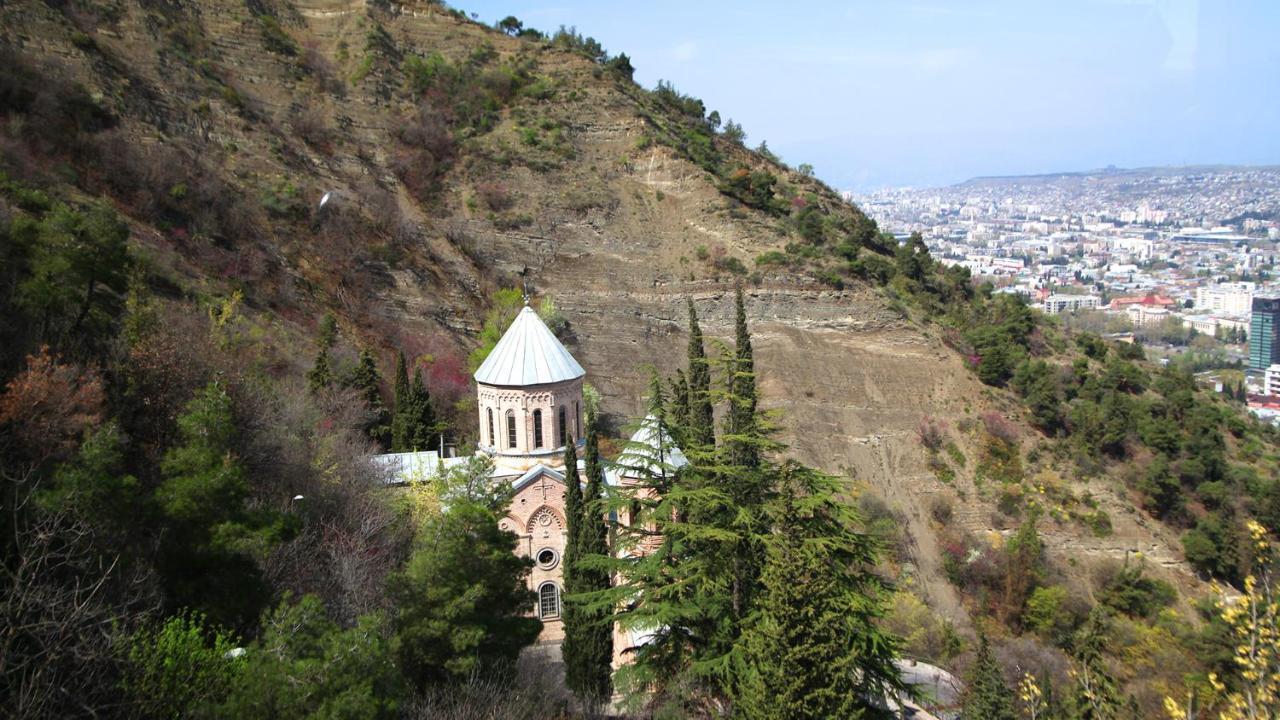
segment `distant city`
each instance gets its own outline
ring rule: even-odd
[[[1153,360],[1181,365],[1221,391],[1244,394],[1253,413],[1280,423],[1280,299],[1280,279],[1275,264],[1280,251],[1280,167],[1205,166],[1180,168],[1108,169],[1089,172],[1013,177],[978,178],[949,187],[887,189],[867,195],[844,194],[900,239],[918,231],[939,261],[967,267],[974,276],[991,281],[998,292],[1018,294],[1068,326],[1124,341],[1142,341]]]

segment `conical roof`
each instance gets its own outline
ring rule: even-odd
[[[532,308],[525,306],[475,374],[475,380],[481,384],[505,386],[522,386],[546,384],[579,378],[585,375],[584,369],[546,326]]]
[[[653,414],[649,414],[640,423],[637,429],[614,462],[613,467],[618,476],[640,478],[672,473],[688,464],[688,460],[680,448],[675,444],[667,430]]]

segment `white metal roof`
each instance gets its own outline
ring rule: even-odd
[[[515,386],[541,385],[579,378],[585,375],[584,369],[546,326],[531,307],[525,306],[475,374],[475,381],[486,385]]]
[[[665,428],[661,427],[656,417],[651,414],[645,417],[621,453],[606,471],[606,481],[611,485],[618,485],[621,478],[643,478],[664,473],[671,473],[688,464],[688,460],[682,451],[674,442]]]

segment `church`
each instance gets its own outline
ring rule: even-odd
[[[519,536],[518,553],[534,562],[528,581],[537,598],[530,612],[544,622],[539,642],[559,642],[563,637],[561,592],[563,588],[562,555],[566,545],[565,491],[570,480],[584,484],[581,459],[577,468],[564,467],[565,444],[572,438],[581,452],[585,414],[583,389],[586,372],[527,303],[474,375],[477,390],[478,452],[489,456],[493,463],[493,482],[510,483],[513,495],[500,527]],[[657,421],[646,417],[627,446],[632,449],[605,471],[607,484],[616,488],[635,484],[646,468],[648,454],[635,448],[652,447],[661,451],[665,465],[677,468],[688,462],[667,436],[657,430]],[[463,458],[443,458],[435,451],[378,455],[374,460],[389,471],[393,485],[429,479],[437,472],[467,461]],[[630,523],[625,513],[616,521]]]

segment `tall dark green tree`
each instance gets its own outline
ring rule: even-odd
[[[746,318],[743,293],[740,284],[736,290],[735,350],[727,384],[729,388],[729,401],[727,429],[724,442],[728,448],[729,461],[733,464],[745,468],[756,468],[760,465],[759,448],[752,440],[757,430],[757,393],[752,344]]]
[[[407,437],[409,447],[414,450],[427,450],[435,448],[440,435],[440,429],[437,423],[433,402],[419,370],[415,369],[411,390],[411,404],[408,412],[409,426]]]
[[[681,429],[682,441],[687,444],[686,451],[695,452],[701,449],[710,449],[715,445],[713,402],[711,390],[711,374],[696,310],[691,298],[688,302],[689,326],[688,363],[688,415],[685,426]]]
[[[706,666],[710,646],[723,628],[733,626],[726,584],[711,576],[716,564],[711,553],[699,554],[690,551],[693,541],[710,544],[711,539],[724,537],[713,528],[688,518],[707,514],[707,507],[727,505],[727,499],[717,487],[695,486],[680,480],[685,461],[672,439],[658,392],[651,392],[649,412],[640,427],[612,464],[629,482],[612,499],[611,510],[628,519],[615,528],[613,562],[619,580],[598,606],[616,612],[615,618],[625,630],[646,634],[648,642],[619,650],[633,662],[619,672],[619,680],[629,686],[662,692],[678,678],[698,688],[713,686],[712,673]]]
[[[612,694],[613,629],[612,612],[600,604],[611,585],[603,487],[603,469],[600,461],[594,413],[589,413],[587,418],[584,469],[586,486],[578,506],[578,520],[570,525],[570,543],[575,547],[572,555],[566,550],[566,592],[564,653],[567,685],[589,706],[607,702]]]
[[[441,431],[430,395],[419,370],[415,368],[411,384],[407,379],[407,371],[403,366],[403,356],[401,355],[397,366],[396,389],[396,405],[391,421],[391,443],[393,452],[403,452],[431,450],[437,447]]]
[[[400,408],[407,400],[409,396],[410,388],[406,359],[403,351],[398,351],[394,378],[393,379],[393,400],[395,408]]]
[[[318,339],[318,350],[316,359],[312,368],[307,375],[310,390],[314,393],[330,388],[333,382],[333,372],[330,366],[330,359],[329,354],[337,340],[336,318],[331,313],[326,313],[320,321]]]
[[[1017,720],[1013,707],[1014,696],[1004,679],[1001,670],[992,653],[985,633],[980,638],[979,649],[969,675],[961,718],[965,720]]]
[[[768,526],[767,505],[773,480],[762,466],[762,456],[778,447],[768,436],[768,429],[758,410],[756,378],[750,335],[746,319],[743,295],[740,286],[736,294],[736,340],[734,352],[725,354],[722,361],[722,394],[726,403],[725,423],[713,476],[730,499],[730,505],[719,522],[736,536],[728,562],[733,612],[737,618],[743,619],[757,590],[765,555],[763,542]]]
[[[380,390],[382,380],[372,351],[366,348],[361,351],[358,363],[347,380],[347,384],[358,391],[367,406],[368,418],[363,426],[367,435],[380,445],[385,445],[387,435],[389,431],[389,414],[383,402]]]
[[[771,512],[773,519],[759,604],[741,640],[744,648],[734,687],[735,715],[752,720],[887,717],[879,702],[902,688],[894,662],[898,645],[878,627],[887,588],[872,571],[878,555],[878,543],[872,536],[855,531],[857,516],[840,498],[836,479],[790,461],[779,469],[780,490]]]
[[[410,383],[407,370],[407,363],[403,351],[398,351],[393,386],[393,406],[389,430],[391,447],[392,452],[403,452],[409,449],[407,438],[408,424],[407,413],[412,404]]]

